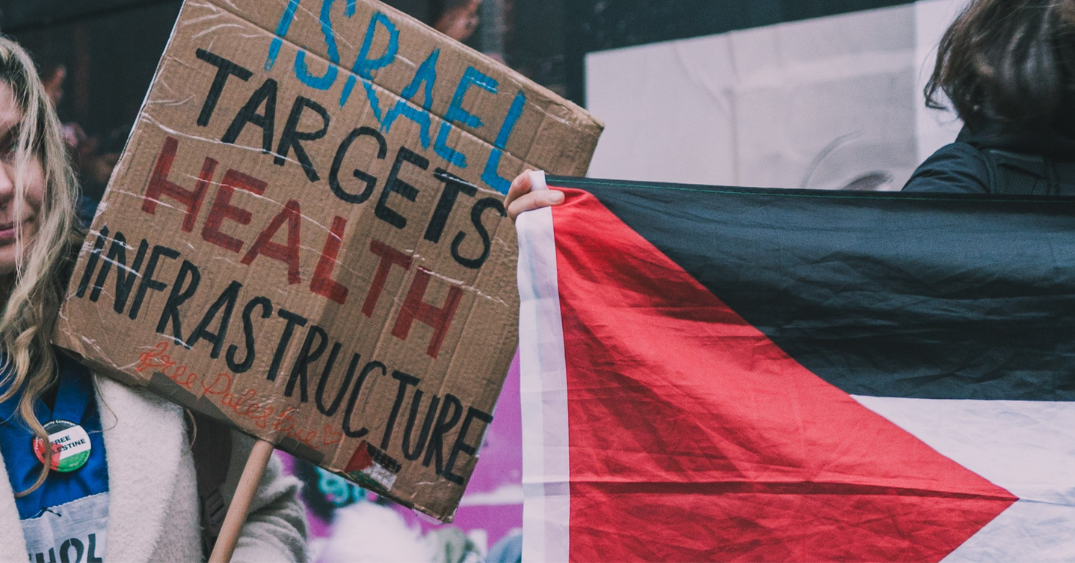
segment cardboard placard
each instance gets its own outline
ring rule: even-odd
[[[445,37],[390,7],[370,0],[186,0],[134,131],[80,254],[55,340],[95,369],[128,384],[145,386],[176,403],[224,420],[287,451],[442,520],[450,520],[466,485],[517,342],[516,240],[502,203],[509,180],[528,166],[563,174],[584,175],[603,125],[586,112],[497,63]]]

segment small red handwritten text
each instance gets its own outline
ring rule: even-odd
[[[192,371],[186,366],[175,360],[168,354],[171,343],[164,341],[140,355],[134,371],[141,373],[150,370],[161,373],[181,387],[195,394],[198,398],[207,397],[218,403],[227,414],[248,419],[261,429],[271,429],[315,449],[336,444],[342,441],[344,435],[327,425],[322,429],[304,429],[295,418],[297,410],[294,406],[278,409],[272,405],[273,399],[261,396],[255,388],[234,389],[235,375],[224,371],[208,377]]]

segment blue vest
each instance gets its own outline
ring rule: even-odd
[[[58,388],[54,406],[50,410],[40,398],[35,405],[36,418],[43,423],[53,420],[66,420],[80,425],[88,432],[92,448],[89,460],[82,468],[68,473],[52,471],[43,485],[28,495],[15,499],[21,520],[38,517],[47,509],[108,491],[108,476],[100,416],[98,411],[92,376],[87,368],[62,355],[58,355],[60,367]],[[42,465],[32,449],[33,434],[18,415],[17,410],[21,393],[0,405],[0,449],[12,488],[16,492],[27,491],[37,479]]]

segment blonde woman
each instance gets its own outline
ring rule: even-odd
[[[52,348],[50,340],[70,263],[80,243],[74,229],[76,188],[66,157],[60,125],[29,57],[17,44],[0,36],[0,294],[4,302],[0,322],[0,561],[87,562],[201,561],[203,556],[196,477],[183,410],[160,399],[96,376]],[[297,500],[298,481],[280,476],[278,464],[273,464],[263,479],[235,554],[234,561],[302,561],[306,558],[304,512]],[[237,435],[233,437],[232,458],[242,460],[248,452],[252,441]],[[224,490],[233,490],[243,463],[232,462]],[[51,454],[55,447],[65,448],[63,457]]]

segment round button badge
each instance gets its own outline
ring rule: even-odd
[[[87,432],[80,425],[64,420],[54,420],[44,424],[52,449],[51,469],[60,472],[70,472],[78,470],[86,464],[91,454],[91,443]],[[41,439],[35,437],[33,443],[33,450],[38,460],[44,464],[44,457],[45,445]]]

